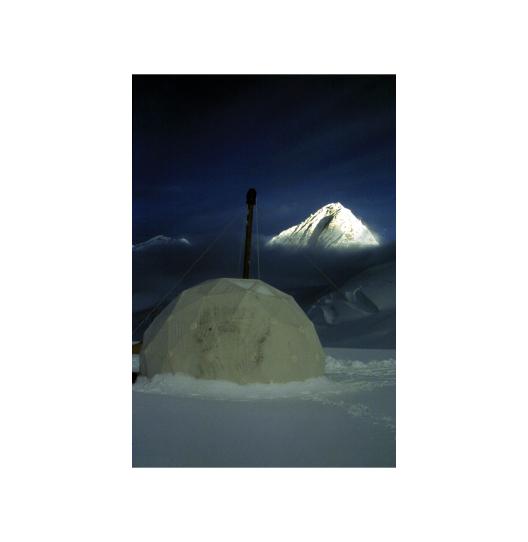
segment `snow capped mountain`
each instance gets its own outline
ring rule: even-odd
[[[269,241],[267,245],[274,246],[309,247],[330,248],[345,248],[353,246],[378,245],[379,243],[375,237],[365,225],[348,209],[338,202],[328,204],[309,216],[306,220],[299,224],[283,231]]]
[[[167,245],[179,245],[190,246],[191,244],[186,238],[182,238],[176,239],[162,235],[158,235],[146,241],[132,246],[133,250],[141,250],[141,249],[157,247]]]

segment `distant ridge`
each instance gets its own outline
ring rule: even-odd
[[[176,239],[162,235],[158,235],[146,241],[132,246],[133,250],[138,250],[171,244],[187,246],[191,246],[191,243],[184,237]]]

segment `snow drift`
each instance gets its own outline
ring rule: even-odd
[[[344,283],[337,291],[333,291],[319,298],[307,311],[308,315],[314,323],[323,343],[328,346],[355,346],[381,348],[395,348],[396,292],[395,262],[389,262],[384,264],[371,267],[356,275]]]

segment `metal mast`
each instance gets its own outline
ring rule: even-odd
[[[247,209],[246,231],[245,246],[243,276],[244,280],[249,278],[249,272],[251,253],[252,228],[253,218],[253,209],[256,203],[256,190],[252,188],[248,190],[246,197]]]

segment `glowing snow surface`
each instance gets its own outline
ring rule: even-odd
[[[358,246],[379,245],[378,241],[369,229],[347,208],[338,202],[328,204],[310,215],[306,220],[281,232],[267,243],[271,246],[276,245],[298,247],[338,248],[344,248],[352,246]]]
[[[395,350],[327,349],[325,376],[304,381],[279,384],[256,384],[240,385],[232,382],[196,379],[182,374],[156,376],[150,380],[140,376],[133,387],[133,465],[139,466],[395,466]]]

